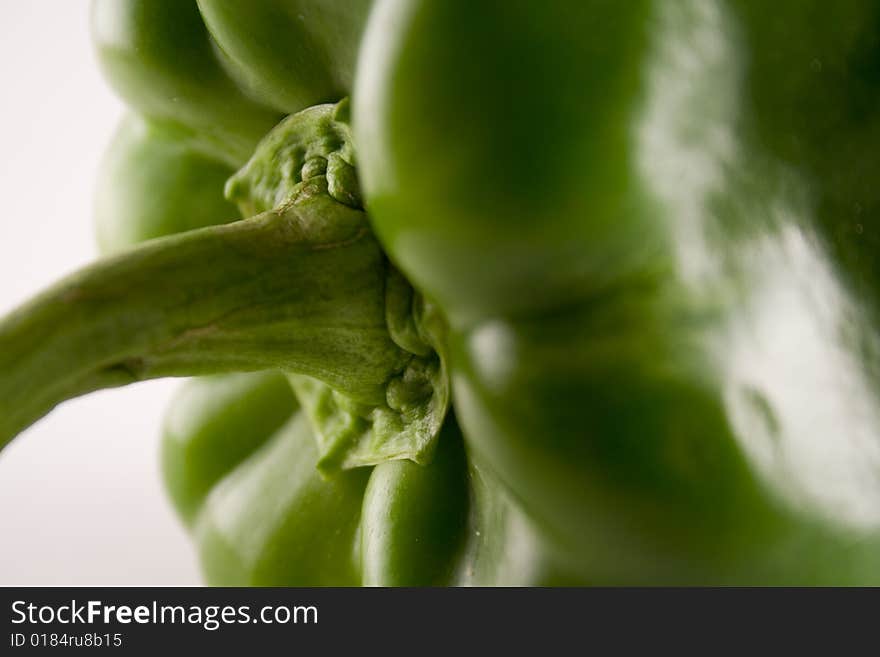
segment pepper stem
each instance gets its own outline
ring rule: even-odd
[[[158,377],[278,369],[288,373],[318,438],[319,466],[324,473],[405,458],[421,463],[429,462],[450,400],[442,349],[445,321],[390,265],[372,233],[361,204],[345,100],[335,105],[319,105],[288,117],[263,139],[250,161],[227,183],[226,194],[253,218],[155,240],[76,272],[0,321],[0,447],[62,401],[95,390]]]
[[[386,323],[384,294],[387,263],[368,227],[364,213],[336,202],[321,192],[321,178],[288,205],[249,219],[160,239],[87,267],[56,284],[0,321],[0,447],[63,400],[92,391],[152,378],[275,368],[313,376],[362,404],[384,404],[386,383],[404,368],[410,355],[391,341]],[[332,224],[333,242],[327,242],[327,226]]]

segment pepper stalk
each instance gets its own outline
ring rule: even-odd
[[[345,101],[339,104],[318,106],[288,117],[263,140],[250,162],[227,183],[227,195],[253,217],[154,240],[73,273],[0,320],[0,447],[61,402],[92,391],[159,377],[277,369],[288,373],[318,433],[324,472],[404,458],[427,463],[448,406],[448,381],[437,347],[442,343],[442,321],[389,263],[373,234],[360,200]]]

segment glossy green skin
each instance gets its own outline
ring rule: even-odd
[[[533,3],[513,0],[501,14],[489,5],[461,0],[381,0],[371,16],[356,78],[353,118],[362,182],[371,219],[387,251],[415,286],[438,301],[449,317],[454,403],[470,449],[562,546],[584,580],[606,584],[880,584],[880,392],[877,369],[875,229],[880,172],[880,36],[880,3],[864,1],[763,3],[750,0],[628,3],[553,0],[536,15]]]
[[[464,453],[462,436],[451,417],[443,429],[435,459],[426,467],[407,461],[393,461],[371,468],[360,468],[325,478],[318,474],[316,440],[283,375],[272,372],[191,378],[168,408],[162,445],[162,461],[166,487],[179,514],[193,532],[206,582],[223,586],[324,586],[549,585],[583,583],[534,522],[526,517],[493,478]]]
[[[298,404],[285,378],[274,372],[204,377],[193,380],[183,386],[166,412],[161,453],[161,460],[167,491],[184,522],[190,526],[212,488],[226,475],[271,438],[295,414]]]
[[[188,140],[181,137],[180,131],[129,115],[120,124],[102,161],[95,198],[95,218],[98,243],[102,253],[117,252],[145,240],[240,218],[237,206],[223,198],[223,187],[233,170],[224,163],[216,161],[193,148]]]
[[[260,138],[280,120],[281,114],[250,98],[227,72],[202,20],[194,0],[93,0],[91,10],[92,37],[99,63],[108,82],[133,109],[157,122],[169,123],[190,133],[189,138],[204,150],[236,167],[248,159]]]
[[[456,565],[457,571],[453,580],[456,585],[471,586],[582,586],[593,583],[585,574],[581,555],[571,555],[546,527],[524,512],[522,506],[499,481],[492,470],[478,454],[470,451],[468,455],[468,477],[470,496],[469,513],[465,546]]]
[[[852,0],[836,3],[826,12],[818,2],[805,4],[792,0],[780,3],[778,13],[763,3],[738,1],[732,4],[747,25],[751,49],[755,60],[748,85],[754,98],[754,128],[760,144],[787,165],[794,166],[815,189],[815,225],[841,273],[859,294],[865,295],[873,308],[880,299],[877,286],[880,279],[880,185],[880,160],[877,155],[880,138],[880,20],[880,7],[876,2]],[[802,39],[784,38],[790,33],[804,34]],[[809,62],[795,67],[795,62]]]
[[[337,101],[350,93],[360,37],[373,0],[251,0],[247,2],[232,0],[198,0],[199,8],[212,35],[225,55],[228,68],[243,87],[263,103],[289,114],[320,103]]]
[[[297,414],[285,426],[220,482],[207,499],[194,527],[194,535],[206,580],[209,584],[233,586],[269,586],[288,585],[311,586],[353,586],[360,582],[357,558],[359,521],[364,490],[370,473],[366,468],[342,473],[330,480],[324,480],[316,468],[318,455],[315,438],[305,417]]]
[[[454,422],[447,421],[432,463],[427,468],[407,460],[393,461],[375,466],[364,497],[362,545],[363,583],[369,586],[422,586],[447,584],[452,580],[457,559],[464,546],[469,503],[468,467],[460,434]]]
[[[357,541],[361,502],[369,471],[358,470],[327,481],[318,474],[316,441],[284,375],[274,372],[258,373],[199,378],[188,381],[169,408],[162,446],[162,463],[166,484],[178,511],[193,531],[205,577],[209,584],[233,586],[260,585],[353,585],[358,582]]]
[[[455,323],[503,313],[535,313],[572,301],[572,281],[603,279],[631,265],[633,241],[650,245],[651,238],[632,211],[638,200],[625,193],[626,172],[630,166],[626,145],[632,120],[626,106],[637,85],[645,34],[639,24],[648,12],[644,2],[627,2],[625,10],[609,2],[557,2],[537,17],[533,3],[519,0],[505,4],[504,13],[491,3],[389,1],[378,3],[372,14],[359,64],[353,98],[354,119],[361,174],[376,229],[389,252],[417,286],[433,295]],[[591,264],[582,255],[587,250],[604,256]],[[631,57],[609,57],[606,53],[633,50]],[[579,296],[586,297],[590,291],[578,285]],[[591,223],[582,220],[586,213],[597,216]]]

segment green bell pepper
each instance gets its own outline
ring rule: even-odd
[[[72,275],[0,321],[0,445],[58,404],[92,390],[162,376],[211,375],[188,382],[170,408],[162,445],[168,492],[197,544],[208,583],[238,585],[880,584],[880,387],[873,364],[878,350],[876,219],[880,214],[880,2],[859,0],[762,3],[755,0],[550,1],[549,6],[514,0],[503,6],[459,0],[168,2],[94,2],[93,23],[100,60],[112,84],[133,108],[106,158],[98,207],[101,241],[117,254]]]

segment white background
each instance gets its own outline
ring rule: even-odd
[[[178,383],[166,380],[97,393],[65,403],[20,436],[0,456],[0,585],[193,585],[201,583],[189,540],[172,512],[161,485],[158,468],[158,440],[163,409]],[[0,313],[4,313],[55,279],[96,257],[92,224],[92,202],[97,165],[124,108],[101,77],[89,40],[87,0],[0,1]]]

